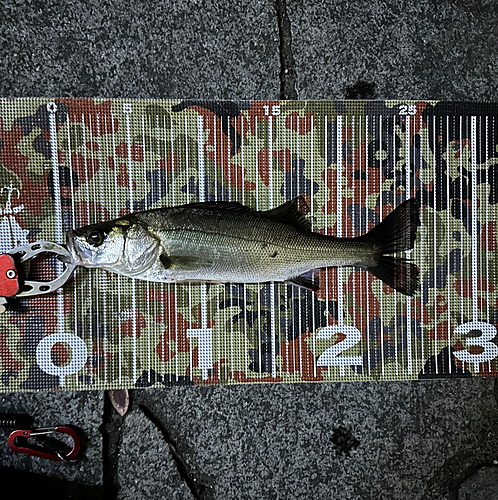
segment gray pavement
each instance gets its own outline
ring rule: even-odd
[[[349,94],[353,99],[358,83],[367,84],[368,98],[396,99],[496,100],[498,73],[498,31],[496,27],[498,8],[495,1],[475,1],[455,0],[447,2],[435,2],[431,0],[420,0],[376,2],[360,1],[355,2],[323,1],[302,2],[298,0],[289,0],[288,13],[292,29],[292,47],[296,70],[296,83],[299,99],[321,99],[344,98]]]
[[[130,413],[122,420],[99,392],[6,394],[0,396],[0,411],[32,414],[37,426],[71,423],[82,429],[87,437],[86,459],[75,468],[12,453],[0,437],[0,471],[4,496],[20,498],[31,487],[41,499],[46,489],[48,498],[190,498],[211,499],[378,498],[449,499],[498,498],[497,474],[498,410],[494,379],[453,379],[398,383],[217,387],[179,387],[133,392]],[[301,99],[366,98],[426,98],[498,100],[496,2],[455,1],[440,4],[426,0],[374,2],[277,1],[238,1],[106,2],[102,1],[28,2],[2,1],[0,23],[0,96],[58,96],[260,98],[296,97]]]

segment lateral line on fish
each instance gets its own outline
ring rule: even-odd
[[[232,240],[263,243],[282,250],[295,251],[296,247],[284,245],[277,243],[269,242],[268,240],[264,239],[246,238],[242,236],[228,235]],[[326,236],[315,232],[310,234],[316,235],[319,238],[323,237],[323,242],[332,244],[335,242],[349,242],[366,243],[360,240],[361,236],[354,238],[338,238],[334,236]],[[180,228],[182,229],[170,229],[160,232],[165,233],[176,231],[177,233],[181,231],[189,233],[199,234],[220,235],[215,231],[211,231]],[[161,245],[166,252],[168,250],[162,245]],[[336,267],[332,265],[324,267]],[[356,264],[357,266],[360,262],[359,260]]]
[[[296,229],[300,233],[309,236],[310,234],[326,242],[343,242],[347,243],[352,242],[356,242],[360,243],[362,242],[361,238],[369,233],[350,238],[341,238],[331,235],[326,235],[316,232],[307,232],[309,233],[300,232]],[[219,232],[201,229],[194,229],[182,227],[178,227],[165,230],[153,230],[152,233],[158,232],[165,233],[176,231],[182,231],[194,233],[215,234],[220,234]],[[237,236],[227,233],[226,236],[243,241],[269,243],[267,240],[263,239],[248,238],[241,236]],[[277,243],[272,243],[276,246],[286,249],[292,250],[292,247],[283,246]]]

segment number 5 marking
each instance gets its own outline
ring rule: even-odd
[[[363,356],[338,356],[343,352],[359,343],[361,339],[361,332],[355,327],[348,325],[332,325],[324,328],[317,333],[317,338],[324,339],[329,339],[334,335],[340,333],[345,334],[346,338],[325,350],[319,357],[317,361],[317,366],[340,366],[340,372],[341,376],[345,376],[345,366],[363,366]]]
[[[470,363],[474,363],[474,370],[477,374],[479,370],[479,364],[493,360],[498,354],[498,346],[491,341],[497,335],[497,330],[495,326],[488,323],[476,321],[472,321],[458,326],[454,331],[454,335],[467,335],[471,332],[477,331],[482,334],[476,337],[474,336],[466,337],[465,340],[467,347],[472,346],[478,346],[484,349],[480,354],[473,354],[466,350],[454,352],[454,356],[462,362]]]

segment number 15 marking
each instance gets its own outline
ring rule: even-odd
[[[280,115],[280,105],[272,105],[270,110],[270,106],[268,105],[264,105],[263,107],[265,111],[265,115],[267,116],[271,115],[276,116]]]

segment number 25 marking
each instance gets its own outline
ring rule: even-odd
[[[410,115],[415,115],[417,111],[416,106],[417,105],[407,105],[403,104],[399,106],[399,115],[403,116]]]
[[[340,354],[360,342],[361,338],[361,332],[355,327],[348,325],[331,325],[324,328],[317,333],[317,338],[324,339],[329,339],[336,334],[341,333],[347,336],[346,338],[325,350],[319,357],[317,361],[317,366],[339,366],[341,376],[345,376],[345,366],[363,366],[363,356],[340,356]]]

